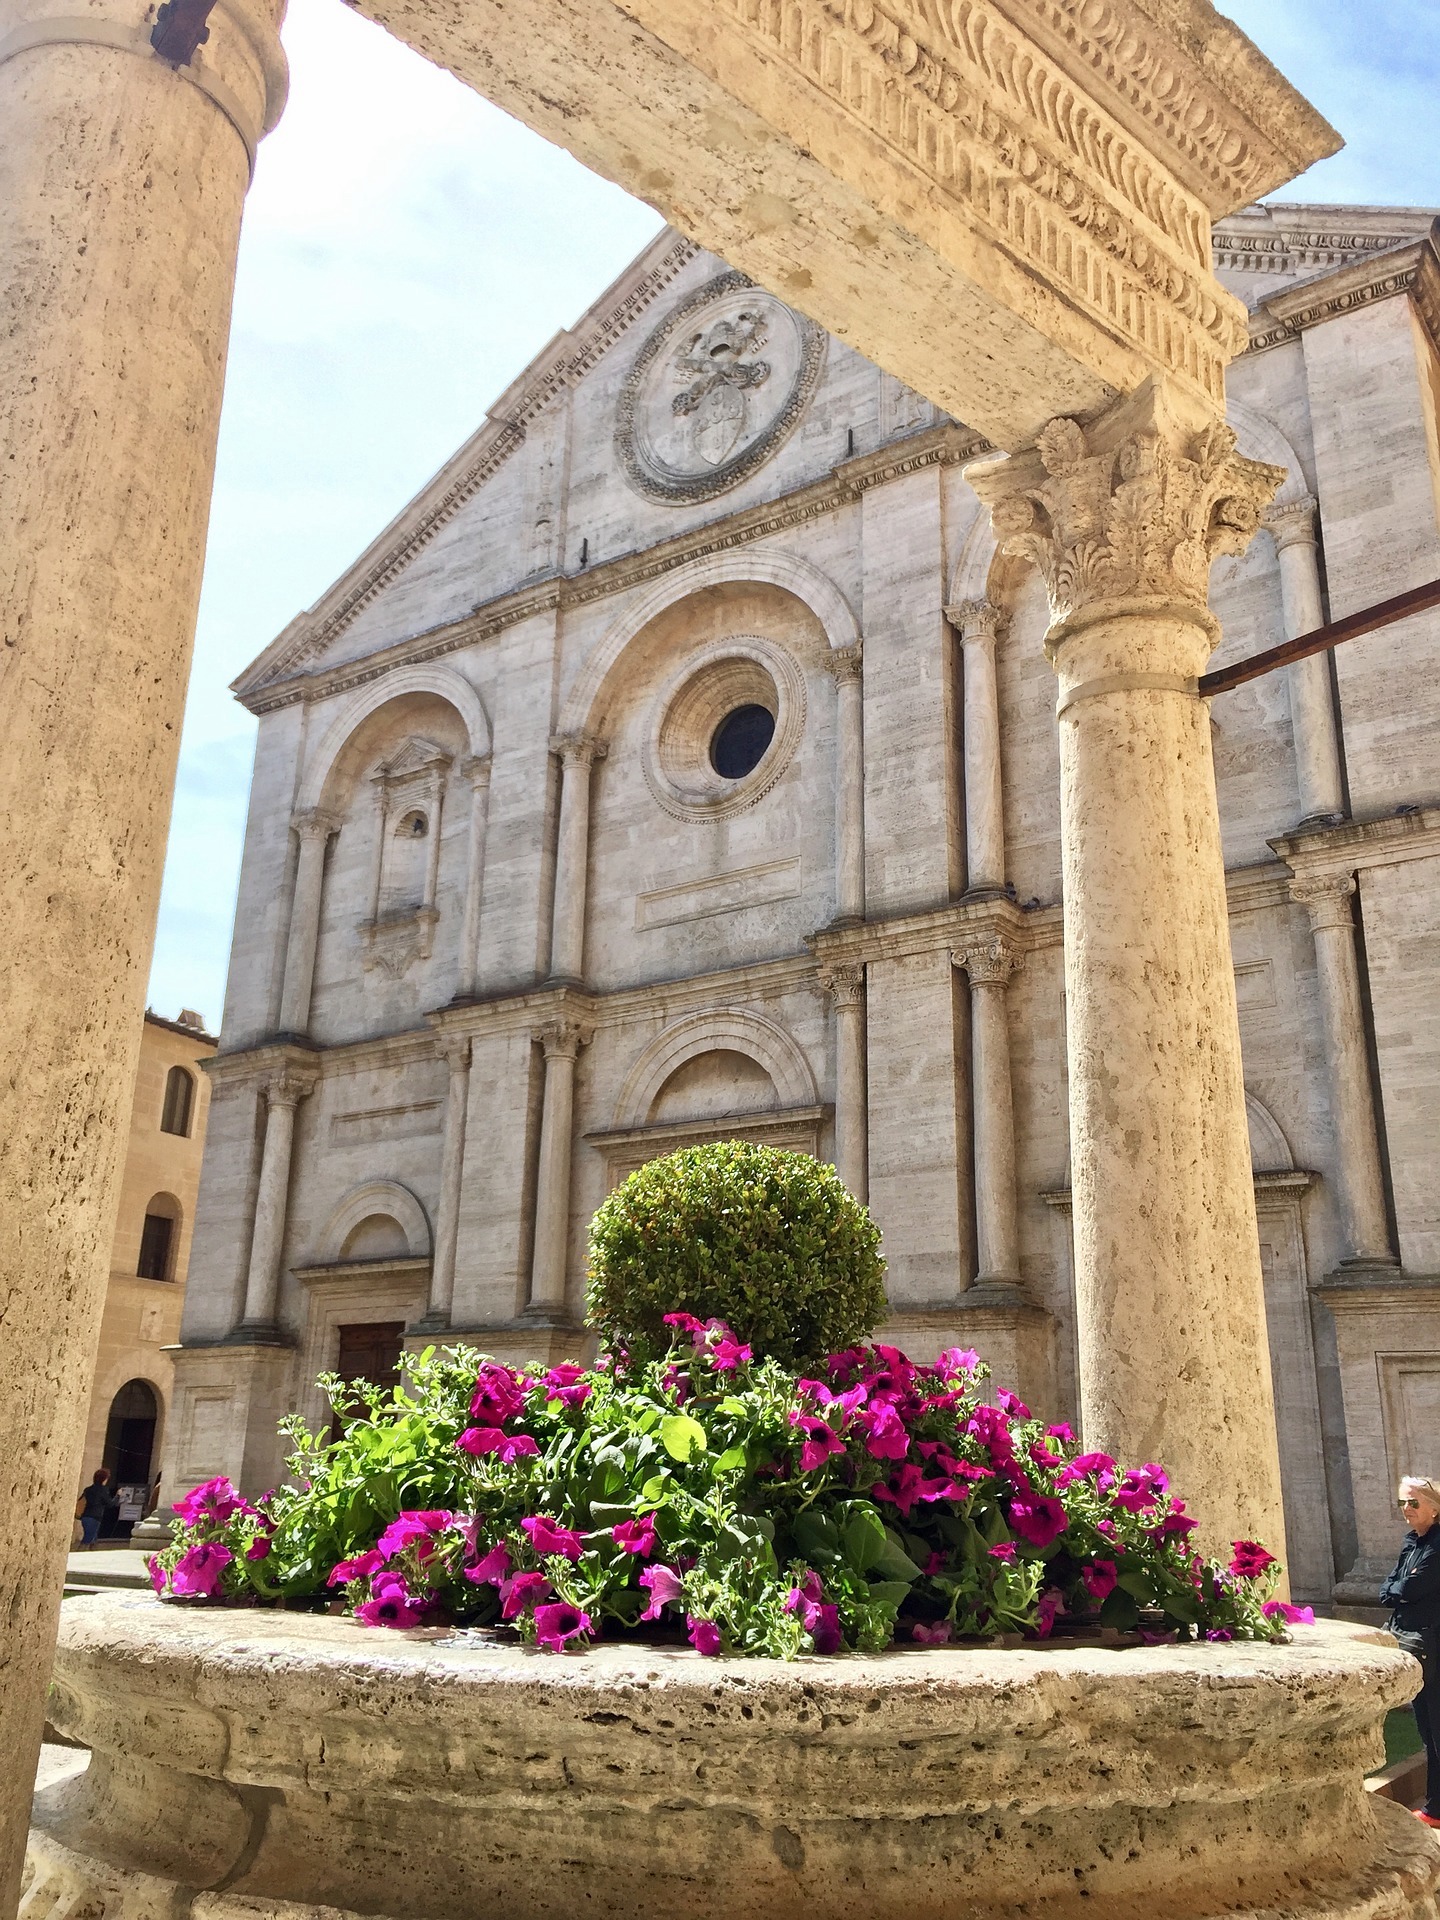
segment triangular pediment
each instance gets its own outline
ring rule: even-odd
[[[448,765],[453,757],[448,750],[427,739],[418,736],[409,738],[392,758],[382,763],[377,772],[391,782],[426,773],[437,766]]]

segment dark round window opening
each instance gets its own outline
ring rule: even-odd
[[[744,778],[760,763],[774,736],[776,718],[768,709],[758,704],[747,704],[733,710],[716,728],[710,744],[710,757],[713,768],[722,778],[733,780]]]

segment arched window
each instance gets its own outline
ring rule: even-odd
[[[190,1134],[194,1087],[193,1076],[184,1067],[177,1065],[171,1067],[167,1076],[160,1128],[170,1134],[186,1137]]]
[[[173,1195],[162,1193],[153,1196],[147,1205],[143,1220],[137,1269],[137,1277],[163,1281],[173,1280],[181,1210],[178,1202]]]

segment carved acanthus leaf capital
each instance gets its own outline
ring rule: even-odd
[[[471,782],[472,788],[487,788],[490,784],[492,761],[489,753],[467,756],[460,762],[460,771]]]
[[[1317,932],[1331,928],[1339,928],[1348,932],[1353,930],[1351,899],[1357,888],[1354,874],[1328,874],[1301,875],[1291,882],[1289,890],[1292,901],[1305,906],[1310,916],[1313,931]]]
[[[862,964],[838,965],[822,971],[819,977],[821,986],[832,998],[838,1011],[863,1006],[865,992],[865,970]]]
[[[295,813],[291,820],[291,826],[301,840],[319,839],[323,842],[340,829],[341,821],[337,815],[324,809],[314,808]]]
[[[468,1035],[441,1033],[436,1036],[435,1049],[437,1057],[445,1062],[452,1075],[467,1071],[471,1061],[471,1037]]]
[[[575,1060],[581,1047],[589,1043],[594,1029],[575,1021],[557,1020],[543,1025],[536,1031],[546,1059],[559,1058]]]
[[[275,1069],[262,1082],[268,1108],[293,1108],[314,1090],[318,1077],[317,1071],[291,1064]]]
[[[952,963],[967,972],[972,985],[993,985],[1004,987],[1023,963],[1023,953],[999,934],[995,933],[953,950],[951,954]]]
[[[1296,544],[1315,545],[1317,503],[1314,498],[1307,495],[1300,499],[1267,508],[1263,516],[1263,523],[1273,536],[1277,550],[1282,552],[1288,547]]]
[[[849,647],[832,649],[826,659],[826,665],[839,686],[859,683],[862,678],[862,645],[858,643]]]
[[[595,760],[605,758],[608,751],[608,744],[597,735],[581,732],[555,734],[550,740],[550,749],[561,761],[564,766],[588,769]]]
[[[986,599],[975,599],[948,606],[944,609],[947,620],[959,635],[963,645],[977,644],[994,645],[997,636],[1000,617],[999,609]]]
[[[1210,620],[1206,607],[1210,564],[1220,553],[1242,554],[1258,528],[1263,510],[1286,478],[1285,470],[1238,454],[1235,431],[1218,417],[1197,429],[1187,423],[1162,382],[1153,379],[1087,429],[1069,417],[1049,421],[1033,451],[968,467],[967,478],[989,511],[1000,551],[1033,561],[1045,580],[1052,612],[1052,645],[1073,618],[1092,612],[1123,613],[1129,605],[1191,609]]]

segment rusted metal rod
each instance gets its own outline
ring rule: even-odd
[[[1276,669],[1328,650],[1342,642],[1379,629],[1414,614],[1440,605],[1440,580],[1435,580],[1360,611],[1198,678],[1198,691],[1203,697],[1223,692]]]

